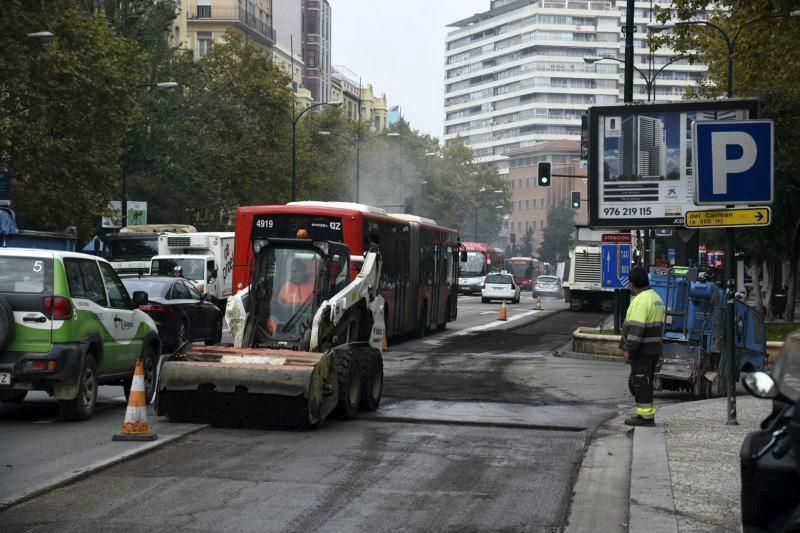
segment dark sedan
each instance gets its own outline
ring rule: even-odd
[[[123,278],[123,283],[131,295],[135,291],[146,291],[149,298],[148,304],[140,306],[141,310],[151,316],[158,326],[158,330],[166,351],[173,351],[187,341],[203,341],[208,345],[219,344],[222,334],[222,313],[216,305],[210,301],[210,297],[202,295],[191,281],[182,278],[149,276],[137,278]]]

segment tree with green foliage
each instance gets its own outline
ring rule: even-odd
[[[182,70],[175,102],[170,102],[172,92],[151,91],[157,100],[151,108],[152,123],[145,117],[137,127],[130,160],[131,198],[148,200],[152,222],[187,222],[202,228],[218,228],[228,222],[237,206],[265,203],[283,203],[289,200],[291,185],[291,128],[289,114],[294,101],[290,91],[288,75],[267,56],[261,48],[245,42],[239,34],[229,31],[224,41],[217,42],[206,57]],[[176,207],[175,194],[180,194],[181,200]]]
[[[529,226],[528,227],[517,249],[518,251],[518,255],[526,257],[533,257],[534,251],[534,234],[533,227]]]
[[[770,228],[737,230],[738,249],[751,255],[751,265],[767,260],[771,272],[777,272],[782,261],[789,260],[789,273],[786,318],[794,321],[794,303],[798,285],[797,269],[800,256],[800,212],[795,208],[800,200],[800,182],[797,178],[797,170],[800,166],[800,153],[796,148],[800,142],[800,136],[796,124],[800,111],[800,58],[796,52],[800,46],[800,17],[789,17],[790,11],[798,9],[796,0],[754,0],[747,2],[722,0],[709,16],[708,21],[719,26],[735,43],[732,57],[733,75],[733,95],[739,97],[759,97],[763,103],[761,117],[772,119],[775,125],[775,199],[772,224]],[[652,38],[653,46],[669,45],[679,54],[692,52],[694,60],[709,65],[709,82],[694,89],[688,96],[714,97],[725,94],[728,84],[729,49],[721,32],[708,24],[677,25],[673,32]],[[661,10],[658,16],[659,22],[696,20],[699,13],[707,7],[708,2],[701,0],[674,0],[670,8]],[[766,312],[771,312],[770,303],[775,287],[771,283],[767,288]],[[757,305],[763,308],[757,276],[754,280]]]
[[[77,225],[80,237],[86,237],[98,226],[101,215],[120,184],[119,163],[127,127],[136,115],[135,93],[140,80],[144,56],[134,42],[119,35],[104,17],[88,15],[69,0],[11,0],[4,3],[0,26],[4,50],[0,56],[0,164],[12,174],[12,203],[20,228],[59,231],[70,225]],[[51,42],[45,43],[26,38],[26,32],[51,31],[55,36]]]
[[[419,214],[436,219],[440,224],[458,229],[463,240],[473,240],[492,243],[499,233],[505,216],[511,209],[510,194],[502,177],[493,164],[483,164],[474,161],[472,150],[459,142],[454,142],[444,148],[439,157],[432,158],[425,185],[421,188]]]
[[[539,250],[538,259],[555,264],[560,261],[565,261],[568,256],[569,250],[574,246],[574,220],[575,210],[573,209],[564,202],[562,202],[549,210],[545,227],[542,232],[543,239]]]

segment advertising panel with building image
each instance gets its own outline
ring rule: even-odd
[[[695,207],[693,202],[694,182],[692,170],[692,123],[696,120],[743,120],[757,118],[759,101],[752,99],[708,100],[658,104],[602,106],[589,108],[590,149],[589,167],[590,185],[590,225],[594,227],[614,227],[631,228],[683,226],[685,213]]]

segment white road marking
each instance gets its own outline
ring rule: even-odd
[[[497,312],[493,311],[483,311],[485,312],[481,312],[480,315],[485,315],[494,314]]]
[[[498,327],[506,323],[510,322],[529,316],[542,312],[542,311],[532,310],[510,317],[505,321],[501,321],[497,320],[486,324],[465,329],[454,333],[454,336],[459,336],[468,334],[473,332],[486,330]]]

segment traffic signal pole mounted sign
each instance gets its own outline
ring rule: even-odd
[[[717,221],[721,227],[726,227],[725,273],[726,283],[726,327],[724,358],[727,363],[720,369],[728,387],[728,425],[738,424],[736,410],[736,388],[739,366],[736,355],[735,295],[734,262],[735,226],[765,225],[769,223],[770,213],[768,208],[735,209],[736,206],[760,206],[772,204],[774,196],[774,126],[771,120],[743,120],[733,121],[695,121],[692,125],[693,155],[693,167],[695,171],[695,205],[722,205],[725,209],[687,213],[685,224],[691,228],[690,224]]]

